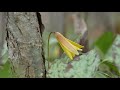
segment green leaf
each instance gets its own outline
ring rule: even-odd
[[[104,61],[103,64],[107,65],[112,73],[113,72],[115,73],[113,74],[120,76],[120,73],[118,67],[113,63],[108,61]]]
[[[108,74],[101,71],[96,71],[95,79],[96,78],[110,78],[112,77]]]
[[[112,32],[106,32],[94,43],[97,48],[100,52],[103,52],[100,54],[105,55],[113,43],[116,37],[116,35]]]
[[[10,78],[11,77],[10,64],[8,61],[3,65],[5,66],[1,66],[0,71],[0,78]]]

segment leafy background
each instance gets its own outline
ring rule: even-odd
[[[101,59],[99,54],[96,49],[94,49],[85,54],[81,55],[77,60],[72,61],[71,62],[67,56],[63,57],[65,58],[56,59],[51,65],[51,67],[48,72],[48,77],[55,78],[108,78],[106,77],[112,78],[119,77],[120,75],[120,64],[119,66],[120,60],[120,47],[119,49],[120,41],[120,36],[118,35],[111,47],[108,51],[108,52],[105,56],[105,57]],[[65,61],[67,60],[68,62]],[[100,40],[99,41],[100,43]]]

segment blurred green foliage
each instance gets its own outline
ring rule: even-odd
[[[49,55],[50,53],[49,61],[53,61],[55,58],[59,57],[60,52],[60,48],[58,43],[54,35],[52,33],[50,38],[49,45],[49,53],[50,51]],[[44,31],[43,36],[43,41],[44,43],[43,44],[45,55],[46,60],[48,60],[48,37],[50,33],[51,32],[48,32]]]
[[[102,37],[98,38],[99,39],[95,42],[95,46],[97,47],[98,50],[99,48],[99,54],[101,55],[105,55],[109,49],[112,45],[115,39],[116,35],[112,32],[106,32],[102,35],[100,36]]]
[[[112,46],[108,49],[107,47],[108,52],[105,57],[101,59],[99,56],[99,53],[95,50],[97,49],[94,49],[80,56],[76,59],[70,62],[68,61],[70,61],[68,57],[66,56],[65,56],[62,58],[56,59],[52,64],[51,62],[51,67],[48,71],[48,72],[47,76],[51,78],[116,78],[120,77],[120,58],[119,60],[120,56],[120,37],[119,35],[115,38],[115,42],[112,42]],[[115,53],[115,57],[114,55]]]
[[[119,60],[120,56],[120,36],[118,35],[115,40],[115,41],[112,46],[108,51],[108,52],[102,61],[103,62],[105,62],[100,65],[102,66],[99,66],[103,72],[107,73],[108,74],[112,77],[120,77],[120,64],[119,66],[120,62],[120,58]]]
[[[114,63],[109,61],[110,60],[106,60],[102,62],[99,67],[99,71],[102,71],[103,74],[103,72],[108,76],[113,78],[117,77],[120,77],[120,73],[118,68]]]
[[[72,61],[62,52],[63,53],[62,56],[59,56],[60,53],[55,54],[54,50],[58,51],[60,48],[58,43],[55,39],[54,34],[52,37],[51,35],[50,46],[50,56],[53,61],[53,62],[50,63],[50,69],[48,71],[47,77],[52,78],[115,78],[120,77],[120,65],[119,67],[120,59],[119,61],[120,55],[120,50],[118,46],[120,45],[120,37],[118,34],[117,36],[111,32],[106,32],[94,43],[94,47],[97,47],[97,49],[95,48],[87,53],[82,53],[84,54],[78,57],[77,56],[77,61],[76,59]],[[80,35],[75,35],[75,34],[71,28],[69,32],[67,32],[66,37],[74,41],[77,41],[77,39],[80,39]],[[44,38],[44,40],[47,44],[46,39],[48,37]],[[46,48],[45,52],[47,53],[47,45]],[[105,56],[103,57],[101,59],[101,56]],[[54,56],[57,55],[56,57]],[[45,33],[47,33],[46,31]],[[47,34],[46,36],[48,36]],[[59,49],[57,49],[58,47]]]
[[[8,60],[4,65],[0,67],[0,78],[8,78],[12,77],[10,66],[10,64]]]

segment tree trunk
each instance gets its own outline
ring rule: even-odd
[[[9,58],[12,65],[12,68],[11,66],[12,71],[15,76],[15,77],[24,78],[43,78],[41,77],[45,78],[46,76],[45,61],[43,49],[42,33],[43,29],[42,27],[43,25],[41,21],[41,17],[40,13],[34,12],[8,12],[7,15],[7,40],[9,52]]]

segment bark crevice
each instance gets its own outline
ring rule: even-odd
[[[41,35],[41,38],[45,27],[44,26],[42,22],[41,16],[39,12],[36,12],[37,17],[39,26],[40,30],[39,28],[40,31],[39,31]],[[43,59],[44,67],[44,72],[43,77],[46,78],[46,69],[45,65],[46,67],[45,62],[45,58],[44,54],[43,43],[42,46],[42,53],[41,54]]]

